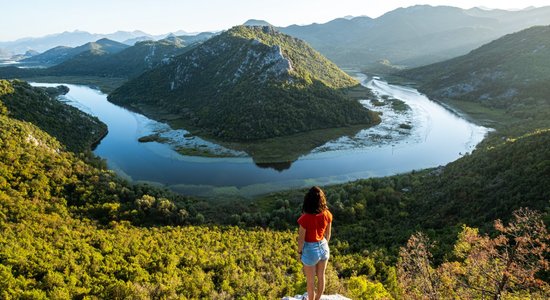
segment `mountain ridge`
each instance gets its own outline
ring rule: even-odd
[[[498,108],[510,108],[517,104],[517,98],[525,101],[532,97],[532,101],[545,100],[550,90],[546,83],[550,78],[550,26],[536,26],[515,33],[509,34],[476,49],[465,55],[442,62],[405,71],[397,74],[421,82],[420,90],[438,99],[459,99],[483,103],[486,105]]]
[[[36,56],[31,57],[23,62],[29,66],[36,65],[50,65],[46,68],[20,68],[14,65],[0,68],[0,76],[6,78],[30,78],[38,76],[95,76],[105,78],[132,78],[162,63],[167,63],[170,59],[187,51],[215,34],[207,32],[192,36],[171,36],[158,41],[150,40],[139,42],[132,46],[102,38],[96,42],[88,43],[75,48],[63,47],[56,47]]]
[[[126,47],[120,51],[106,55],[95,55],[91,56],[84,53],[81,54],[43,71],[49,75],[60,76],[90,76],[111,77],[132,78],[137,76],[144,72],[162,64],[166,64],[176,56],[181,55],[215,34],[209,33],[202,33],[195,36],[171,36],[161,40],[155,41],[150,40],[146,41],[138,42],[133,46]]]
[[[73,48],[72,47],[60,46],[50,49],[42,53],[22,60],[23,63],[43,65],[56,65],[71,59],[86,52],[90,52],[95,55],[112,54],[119,52],[129,47],[128,45],[105,38],[102,38],[93,42],[89,42]]]
[[[379,61],[387,60],[393,64],[414,67],[448,59],[465,54],[483,44],[507,34],[536,25],[546,25],[550,23],[550,6],[520,11],[468,10],[447,6],[418,5],[405,8],[398,8],[374,19],[366,17],[358,17],[351,19],[339,18],[323,24],[314,24],[303,26],[294,25],[278,29],[282,32],[302,39],[309,43],[317,50],[342,67],[350,66],[377,70],[380,66]],[[443,37],[443,43],[439,40]]]

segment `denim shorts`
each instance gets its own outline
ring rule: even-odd
[[[309,266],[313,266],[317,264],[321,260],[325,260],[329,259],[330,253],[328,242],[324,239],[318,242],[305,242],[303,247],[302,252],[301,260],[303,264]]]

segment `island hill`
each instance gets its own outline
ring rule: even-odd
[[[350,127],[355,125],[370,126],[381,121],[378,115],[360,104],[357,99],[370,97],[369,91],[304,42],[300,40],[278,32],[270,26],[236,26],[184,54],[173,59],[170,63],[151,70],[128,82],[109,95],[109,101],[140,112],[153,118],[168,121],[175,127],[184,127],[196,134],[222,141],[247,142],[287,136],[324,129]]]

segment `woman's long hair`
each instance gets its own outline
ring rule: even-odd
[[[326,197],[322,189],[317,186],[314,186],[308,191],[304,197],[302,212],[310,214],[317,214],[322,212],[327,209]]]

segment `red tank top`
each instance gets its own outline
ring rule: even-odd
[[[306,229],[305,242],[316,242],[320,241],[324,238],[324,234],[328,225],[332,222],[333,217],[329,210],[326,210],[318,214],[310,214],[304,213],[298,220],[299,225]]]

